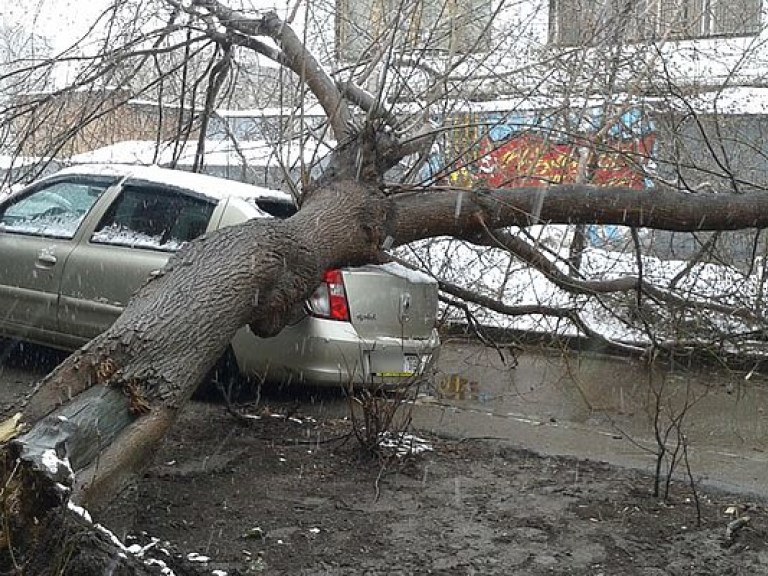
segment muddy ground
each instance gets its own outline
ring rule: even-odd
[[[194,403],[163,447],[152,469],[128,501],[137,508],[131,530],[173,542],[178,549],[211,557],[210,567],[232,574],[497,574],[684,575],[768,574],[767,523],[764,504],[702,489],[698,494],[702,518],[699,526],[693,494],[686,484],[672,486],[672,497],[665,503],[651,496],[652,477],[598,463],[546,457],[495,443],[429,438],[433,451],[384,461],[364,457],[355,439],[347,437],[349,422],[341,420],[318,421],[302,418],[300,409],[287,420],[271,413],[241,427],[217,405]],[[727,524],[738,516],[751,518],[730,540],[725,538]]]
[[[157,542],[151,550],[162,558],[161,548],[176,554],[199,554],[209,562],[196,561],[197,573],[314,575],[391,574],[470,574],[689,575],[768,574],[768,518],[764,502],[755,499],[674,483],[667,502],[651,496],[651,476],[597,462],[542,456],[500,442],[426,437],[432,450],[406,456],[372,457],[363,453],[347,420],[329,412],[328,418],[309,417],[304,409],[312,396],[265,395],[258,405],[244,406],[244,412],[256,417],[239,422],[219,404],[193,402],[162,446],[150,470],[135,489],[121,497],[102,521],[131,543]],[[30,379],[21,359],[13,355],[4,359],[2,408],[6,412],[13,409]],[[728,524],[739,518],[730,537],[726,537]]]

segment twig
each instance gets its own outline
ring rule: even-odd
[[[700,501],[696,484],[691,468],[689,460],[687,437],[683,436],[683,456],[689,483],[696,507],[697,519],[697,526],[701,526],[702,522],[702,515]]]

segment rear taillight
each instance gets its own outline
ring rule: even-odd
[[[322,282],[312,295],[308,302],[311,312],[314,316],[336,320],[349,321],[349,309],[341,271],[337,269],[334,269],[325,271]]]

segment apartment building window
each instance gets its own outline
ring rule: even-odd
[[[402,52],[427,50],[432,51],[452,51],[458,53],[482,52],[488,50],[490,42],[491,0],[336,0],[336,49],[338,57],[343,60],[352,61],[369,58],[394,42],[395,49]]]
[[[632,41],[757,35],[760,31],[761,21],[761,0],[550,0],[550,41],[566,45],[598,44]]]

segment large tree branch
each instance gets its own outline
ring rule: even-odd
[[[399,245],[434,236],[453,236],[465,238],[484,232],[485,228],[495,229],[510,226],[527,226],[539,224],[575,224],[584,223],[621,225],[678,231],[732,230],[768,227],[768,191],[742,194],[692,194],[666,189],[639,190],[628,188],[585,185],[559,185],[548,187],[526,187],[506,189],[479,189],[433,188],[428,191],[409,190],[394,196],[395,214],[391,222],[393,240]]]
[[[581,317],[576,309],[539,304],[519,305],[508,305],[495,298],[489,297],[442,280],[438,278],[438,283],[441,290],[466,302],[471,302],[489,310],[511,317],[530,315],[539,315],[563,319],[571,322],[574,327],[579,330],[586,336],[600,342],[608,347],[636,355],[644,350],[640,347],[611,340],[591,328]],[[407,262],[397,260],[412,268]]]
[[[349,101],[368,113],[369,116],[375,118],[381,118],[386,124],[394,129],[400,124],[401,120],[398,116],[388,109],[372,94],[351,81],[337,81],[338,88]]]
[[[706,229],[736,229],[768,226],[768,193],[697,195],[665,190],[643,191],[620,188],[606,188],[584,185],[569,185],[547,188],[525,188],[501,190],[471,190],[449,189],[395,196],[397,218],[393,227],[397,244],[423,238],[420,233],[429,229],[435,235],[456,236],[477,244],[506,249],[540,272],[562,290],[574,294],[594,295],[638,290],[670,306],[712,311],[755,322],[762,320],[753,310],[712,301],[691,300],[659,287],[634,274],[606,280],[581,280],[565,273],[551,260],[524,240],[499,230],[491,232],[490,227],[521,226],[544,222],[556,224],[589,223],[617,224],[687,231]],[[540,219],[534,220],[530,214],[537,211]],[[495,310],[488,302],[475,302]],[[470,295],[451,292],[456,296],[465,297]]]
[[[533,315],[539,315],[572,320],[577,312],[575,309],[539,304],[508,305],[499,300],[459,286],[441,279],[437,279],[440,290],[457,298],[477,304],[489,310],[508,316],[515,317]],[[406,265],[404,261],[398,261]]]

